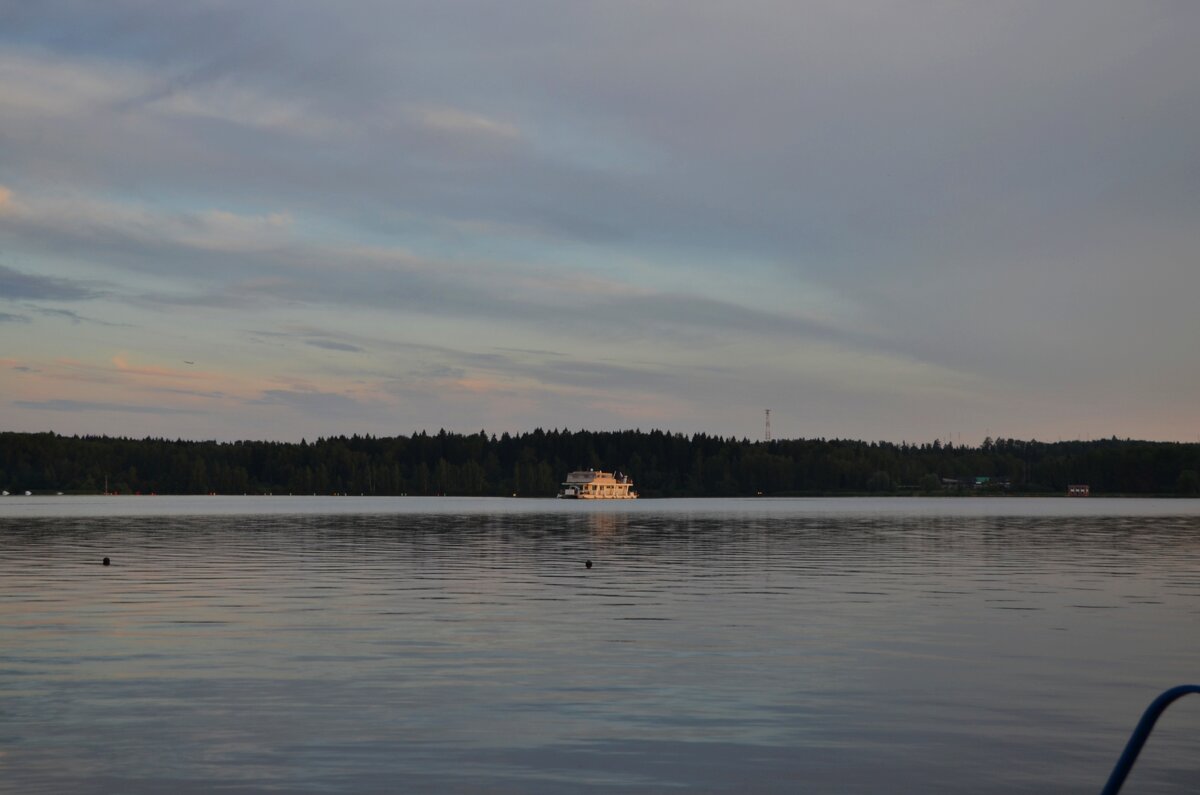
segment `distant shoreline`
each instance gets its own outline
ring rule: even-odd
[[[833,493],[784,493],[765,495],[731,495],[639,496],[636,500],[648,502],[679,499],[715,500],[846,499],[926,499],[949,500],[1014,499],[1061,499],[1074,501],[1140,499],[1191,500],[1200,499],[1200,495],[1186,495],[1174,493],[1131,493],[1093,494],[1086,497],[1076,497],[1065,494],[1030,492],[930,493],[898,492],[888,493],[866,492],[837,492]],[[556,501],[558,497],[539,495],[467,495],[445,494],[376,494],[314,493],[310,494],[248,493],[210,493],[204,494],[184,492],[142,493],[64,492],[35,491],[28,495],[11,493],[0,498],[6,500],[38,499],[49,497],[79,498],[86,497],[142,498],[173,497],[255,498],[338,499],[512,499]],[[585,504],[606,504],[618,501],[610,500],[588,500]]]
[[[583,469],[619,470],[629,476],[642,499],[670,497],[891,497],[1065,496],[1069,486],[1090,491],[1090,497],[1200,497],[1200,443],[1156,442],[1116,439],[1046,443],[1034,440],[988,439],[976,447],[934,442],[917,444],[828,439],[788,439],[765,441],[637,430],[602,432],[541,429],[516,435],[427,433],[390,437],[346,436],[288,443],[258,441],[219,442],[0,432],[0,488],[14,494],[69,494],[347,494],[381,496],[489,496],[554,497],[568,472]]]

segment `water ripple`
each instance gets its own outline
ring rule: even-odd
[[[152,510],[115,515],[103,500],[77,515],[0,515],[0,792],[487,791],[536,792],[702,790],[809,791],[1095,791],[1145,702],[1166,685],[1193,679],[1200,661],[1200,515],[1171,501],[1122,503],[1111,514],[1050,501],[866,501],[727,501],[605,506],[593,510],[501,500],[424,502],[435,511],[340,499],[329,512],[279,510],[291,504],[157,499]],[[1139,768],[1142,792],[1167,792],[1200,777],[1187,742],[1200,732],[1200,718],[1182,712]]]

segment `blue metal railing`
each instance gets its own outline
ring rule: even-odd
[[[1121,756],[1115,766],[1101,795],[1114,795],[1118,793],[1159,718],[1169,705],[1186,694],[1200,694],[1200,685],[1181,685],[1165,691],[1148,706],[1130,738]]]

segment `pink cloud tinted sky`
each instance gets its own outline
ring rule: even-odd
[[[775,435],[979,442],[985,435],[1048,439],[1110,436],[1194,440],[1200,376],[1198,165],[1200,5],[1079,0],[993,4],[881,3],[461,3],[450,16],[435,4],[315,3],[31,4],[0,19],[0,428],[223,439],[437,430],[654,427],[755,437],[770,407]]]

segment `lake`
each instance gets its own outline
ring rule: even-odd
[[[1200,501],[1068,499],[786,499],[587,502],[518,499],[193,497],[7,497],[0,504],[0,793],[388,792],[488,793],[701,792],[929,793],[1098,792],[1146,704],[1167,686],[1200,681]],[[1189,697],[1168,710],[1125,788],[1127,794],[1200,791],[1200,697]]]

